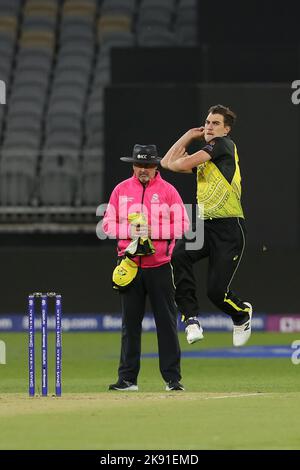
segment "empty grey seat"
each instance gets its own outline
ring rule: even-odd
[[[53,93],[49,101],[49,110],[53,108],[54,106],[54,108],[64,102],[73,102],[80,111],[82,113],[85,105],[85,93],[82,93],[82,89],[80,89],[80,93],[76,95],[74,92],[74,89],[70,90],[72,91],[68,91],[68,93],[64,95],[61,90],[55,91],[57,90],[53,90]]]
[[[75,117],[79,117],[79,119],[82,115],[82,109],[78,104],[78,103],[73,101],[67,100],[66,99],[61,101],[53,103],[49,108],[48,112],[48,116],[55,115],[67,114]]]
[[[148,29],[155,27],[159,27],[162,29],[170,29],[172,21],[172,12],[166,12],[159,10],[154,9],[150,10],[142,10],[139,15],[137,23],[137,30]]]
[[[20,73],[24,71],[40,71],[46,73],[44,74],[49,74],[51,68],[52,62],[47,56],[43,57],[38,56],[36,57],[24,56],[26,57],[22,57],[18,60],[16,69],[16,73]]]
[[[16,116],[17,117],[11,117],[7,121],[6,128],[6,132],[16,132],[21,131],[25,132],[40,133],[42,124],[40,118],[32,116],[30,116],[30,119],[24,119],[24,116],[20,117]]]
[[[30,149],[31,148],[35,149],[39,148],[40,142],[40,137],[39,133],[31,132],[15,132],[6,132],[5,139],[3,144],[3,148],[13,148],[22,147]]]
[[[44,110],[44,103],[41,101],[20,101],[9,104],[8,113],[8,119],[13,116],[16,117],[16,116],[21,117],[21,116],[26,117],[35,116],[41,118]]]
[[[59,58],[61,59],[66,56],[77,54],[84,55],[82,56],[89,57],[92,61],[94,51],[93,48],[91,48],[89,43],[76,41],[76,42],[72,43],[72,42],[66,44],[62,44],[60,49],[59,52]]]
[[[122,14],[126,15],[131,16],[135,13],[136,7],[136,1],[134,0],[103,0],[103,2],[101,8],[101,13],[104,14],[109,14],[113,13]]]
[[[94,87],[91,94],[90,95],[88,101],[88,109],[90,109],[93,105],[95,103],[100,103],[102,104],[98,106],[102,108],[105,106],[103,105],[104,99],[104,88],[102,87]]]
[[[23,86],[29,84],[27,85],[42,87],[46,89],[48,85],[49,79],[49,74],[43,72],[31,71],[30,72],[26,71],[25,72],[19,73],[15,75],[14,84],[13,86],[17,86],[21,85]]]
[[[71,55],[73,56],[66,56],[61,59],[60,57],[58,61],[56,68],[56,73],[58,73],[62,71],[74,71],[76,74],[78,70],[83,72],[89,75],[92,64],[91,58],[83,56],[75,56]]]
[[[71,72],[65,71],[63,71],[55,76],[53,84],[53,87],[65,85],[82,87],[83,89],[87,88],[89,77],[87,74],[83,73],[77,73],[75,74]]]
[[[111,65],[110,54],[103,53],[102,49],[97,58],[96,67],[96,74],[100,72],[102,70],[110,69]]]
[[[53,113],[52,117],[51,115],[47,116],[46,121],[46,130],[47,134],[55,132],[63,131],[72,132],[77,133],[75,132],[82,133],[82,123],[78,118],[68,114],[56,116]]]
[[[179,2],[177,12],[177,16],[175,24],[175,32],[178,38],[180,45],[188,45],[193,46],[197,44],[198,40],[198,6],[195,0],[183,0]]]
[[[6,58],[12,61],[14,53],[15,46],[14,42],[3,42],[1,36],[1,31],[0,33],[0,52],[1,56],[3,59]]]
[[[50,99],[50,104],[63,99],[84,102],[86,94],[85,88],[76,86],[72,86],[61,84],[63,85],[57,85],[53,88],[52,93]]]
[[[53,54],[53,50],[48,48],[41,45],[33,47],[31,47],[27,46],[20,49],[18,55],[18,62],[23,60],[24,59],[29,57],[32,58],[41,58],[41,60],[46,60],[46,57],[50,63],[51,61],[52,63],[54,52]]]
[[[0,10],[1,14],[15,14],[17,15],[19,13],[21,5],[21,0],[0,0]]]
[[[5,82],[7,88],[9,88],[10,82],[9,77],[10,79],[11,74],[11,70],[5,67],[6,68],[2,68],[0,63],[0,80],[4,81],[4,84]]]
[[[39,81],[41,82],[35,82],[32,87],[32,82],[28,80],[27,82],[26,79],[24,83],[14,81],[12,89],[13,93],[23,93],[24,90],[28,89],[32,94],[28,96],[33,96],[33,99],[40,99],[44,100],[45,96],[47,95],[49,84],[49,82]],[[22,96],[22,100],[27,100],[27,96],[26,98],[24,94],[24,99]],[[34,88],[34,93],[33,91]]]
[[[99,3],[95,0],[66,0],[64,4],[63,13],[64,17],[71,15],[71,16],[75,15],[82,16],[90,16],[94,17],[96,15],[97,7],[97,3]]]
[[[104,116],[102,115],[94,114],[90,114],[86,120],[86,135],[88,136],[97,132],[102,133],[104,133]]]
[[[66,51],[67,50],[60,52],[58,56],[57,65],[58,66],[62,63],[66,63],[72,65],[74,62],[74,64],[81,63],[85,65],[90,63],[91,61],[92,63],[92,56],[88,54],[87,55],[85,51],[78,50],[80,51],[71,50],[73,51],[68,51],[68,53],[65,53]]]
[[[54,86],[52,87],[52,91],[60,90],[68,88],[71,90],[70,95],[77,90],[77,93],[84,93],[85,90],[89,81],[89,75],[82,74],[82,71],[78,71],[77,73],[70,73],[66,71],[61,70],[54,78]]]
[[[36,169],[35,161],[30,164],[26,160],[10,158],[12,159],[2,160],[0,168],[0,204],[6,206],[29,206],[34,194],[35,185]]]
[[[56,25],[56,18],[54,17],[43,15],[29,15],[24,17],[22,28],[23,31],[32,31],[36,29],[39,31],[41,30],[46,31],[52,31],[55,29]]]
[[[138,30],[143,27],[150,27],[156,25],[160,25],[161,27],[170,28],[171,24],[175,11],[175,0],[143,0],[140,5],[137,26]]]
[[[107,31],[102,35],[101,44],[101,53],[104,54],[106,49],[108,53],[112,47],[133,47],[135,44],[135,38],[134,34],[128,31]]]
[[[10,103],[13,103],[15,101],[39,101],[44,103],[45,101],[46,96],[45,95],[45,91],[41,88],[28,85],[24,86],[20,85],[18,86],[14,86],[10,97]]]
[[[104,112],[104,103],[103,99],[99,99],[94,100],[90,100],[89,102],[89,105],[87,111],[87,115],[95,113],[98,114],[103,114]],[[96,92],[99,93],[99,91]]]
[[[175,36],[172,32],[152,28],[154,29],[143,31],[138,32],[138,45],[144,47],[158,47],[162,46],[167,47],[172,47],[177,43]]]
[[[64,163],[68,165],[69,159],[71,163],[74,161],[78,162],[79,160],[80,152],[80,148],[72,148],[68,146],[62,144],[58,144],[60,145],[52,146],[45,146],[42,150],[42,152],[43,162],[55,160],[59,159],[63,159]]]
[[[1,56],[3,59],[3,61],[5,57],[6,61],[12,63],[14,54],[14,50],[12,48],[11,52],[9,51],[5,45],[6,44],[1,43],[1,37],[0,40],[0,52]]]
[[[105,136],[104,127],[104,116],[91,115],[86,119],[85,124],[85,133],[86,137],[85,146],[83,152],[83,158],[87,157],[92,154],[87,151],[91,151],[95,149],[98,151],[104,147],[104,134]]]
[[[103,158],[99,157],[85,160],[83,165],[82,174],[81,196],[83,205],[98,205],[102,202],[103,190],[104,175],[103,166]]]
[[[76,194],[78,186],[78,179],[79,175],[78,168],[78,162],[64,159],[61,155],[56,158],[48,159],[42,163],[39,192],[40,200],[45,205],[64,205],[69,206],[74,204],[76,198]]]
[[[83,156],[84,160],[94,158],[100,158],[101,155],[103,155],[104,141],[104,131],[103,133],[101,129],[97,131],[89,134],[86,143],[86,145],[83,151]]]
[[[22,146],[19,146],[3,147],[1,152],[2,158],[2,162],[9,160],[20,161],[24,162],[29,165],[36,165],[40,151],[39,148],[32,148],[24,147],[24,143]]]
[[[73,49],[81,48],[83,50],[92,50],[92,53],[94,53],[94,49],[95,43],[94,38],[91,42],[91,39],[83,36],[79,37],[75,35],[70,35],[70,36],[66,38],[65,37],[63,42],[60,42],[60,47],[69,47]]]
[[[103,102],[96,102],[91,104],[91,105],[87,111],[86,120],[86,131],[87,135],[89,135],[96,132],[104,129],[104,109]]]
[[[63,16],[61,23],[61,28],[63,29],[71,25],[78,26],[85,28],[91,29],[92,30],[95,26],[95,17],[92,15],[81,15],[81,16],[73,14],[70,14]]]
[[[63,147],[61,148],[79,149],[81,145],[81,135],[79,134],[64,132],[57,132],[47,135],[47,136],[45,144],[45,148],[56,148]]]
[[[102,70],[101,73],[98,73],[95,78],[95,85],[99,87],[100,86],[104,87],[111,82],[111,73],[110,69],[105,69],[107,70]]]
[[[13,60],[13,57],[9,57],[3,56],[5,57],[1,57],[0,69],[3,71],[5,71],[10,72]]]
[[[79,25],[74,24],[76,25],[70,24],[72,25],[67,25],[61,30],[60,37],[60,43],[66,43],[74,40],[79,41],[89,42],[92,46],[94,42],[94,35],[93,31],[89,28],[86,28]]]
[[[99,54],[98,59],[95,70],[93,88],[95,87],[100,89],[101,88],[105,85],[110,82],[111,76],[111,67],[110,58],[108,54],[107,55]]]

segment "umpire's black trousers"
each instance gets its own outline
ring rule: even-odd
[[[248,313],[248,308],[239,297],[234,294],[231,289],[231,284],[242,258],[245,247],[245,238],[246,240],[244,219],[238,218],[222,218],[218,219],[209,219],[204,221],[204,243],[202,248],[197,250],[190,249],[186,250],[186,239],[178,240],[173,252],[172,263],[174,270],[174,276],[176,288],[176,294],[175,299],[180,311],[186,318],[199,315],[199,307],[196,292],[196,283],[193,270],[194,263],[204,258],[208,257],[209,261],[207,281],[207,292],[208,296],[215,306],[232,317],[234,324],[241,324],[249,317]]]
[[[138,273],[132,284],[124,291],[120,293],[122,312],[122,334],[120,363],[118,372],[120,378],[136,384],[140,368],[141,344],[142,322],[145,310],[146,296],[148,295],[150,300],[156,325],[158,342],[159,363],[160,371],[165,382],[174,381],[178,381],[181,379],[180,370],[180,349],[177,331],[177,311],[174,298],[174,293],[175,289],[174,285],[172,268],[169,262],[159,267],[138,269]]]

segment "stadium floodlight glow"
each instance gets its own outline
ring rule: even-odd
[[[0,80],[0,103],[1,105],[5,105],[6,103],[6,85],[4,81],[2,80]]]

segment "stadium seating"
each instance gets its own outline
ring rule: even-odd
[[[6,14],[11,15],[17,18],[19,16],[22,4],[22,0],[0,0],[0,6],[1,16],[3,15],[1,14]]]
[[[0,106],[0,205],[27,205],[37,201],[42,205],[66,205],[73,204],[94,205],[101,199],[104,155],[104,89],[111,81],[111,69],[110,52],[115,47],[152,47],[196,44],[197,39],[196,26],[197,0],[0,0],[0,80],[4,80],[7,86],[7,106]]]
[[[103,156],[98,150],[98,153],[90,153],[87,158],[83,159],[82,174],[82,183],[81,194],[82,204],[90,206],[96,206],[100,204],[103,188],[103,178],[104,174],[103,169]]]
[[[135,14],[136,6],[136,0],[103,0],[103,2],[101,6],[101,13],[104,14],[113,14],[131,16]]]
[[[34,196],[35,174],[35,165],[24,159],[23,156],[19,158],[14,158],[2,159],[0,166],[0,196],[2,205],[11,206],[26,205],[30,205]]]
[[[175,11],[175,0],[142,0],[140,7],[139,12],[137,23],[137,30],[141,31],[154,28],[153,27],[167,30],[171,29],[172,22]]]
[[[41,169],[39,194],[42,204],[46,205],[59,206],[65,205],[70,206],[75,204],[79,173],[78,160],[75,158],[67,158],[66,152],[64,155],[57,154],[43,160]]]
[[[197,0],[180,0],[178,5],[177,12],[177,16],[175,24],[175,32],[178,39],[179,44],[189,46],[193,46],[197,44],[197,10],[198,6],[197,4]]]

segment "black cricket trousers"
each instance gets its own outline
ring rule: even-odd
[[[202,248],[198,250],[191,249],[187,250],[185,245],[186,239],[178,240],[173,252],[172,261],[176,290],[175,300],[180,311],[186,318],[193,317],[199,315],[199,307],[196,292],[196,283],[193,268],[194,263],[208,256],[209,260],[207,283],[207,294],[209,298],[218,309],[230,315],[235,325],[242,323],[249,318],[248,308],[239,297],[236,296],[230,289],[231,283],[241,261],[243,254],[246,240],[244,219],[240,218],[221,218],[219,219],[209,219],[204,221],[204,243]]]
[[[159,366],[162,377],[166,382],[175,381],[180,381],[181,377],[180,370],[180,349],[177,330],[177,321],[178,313],[175,302],[174,295],[175,288],[171,263],[167,263],[158,267],[150,268],[139,268],[137,275],[132,284],[124,291],[120,293],[122,312],[122,328],[121,351],[120,362],[118,372],[120,378],[136,384],[140,368],[142,321],[144,316],[146,299],[147,295],[149,296],[154,316],[157,331],[159,362]]]

